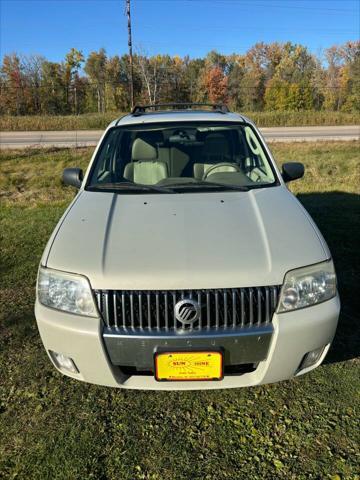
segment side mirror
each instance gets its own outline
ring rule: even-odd
[[[304,173],[304,166],[302,163],[296,162],[287,162],[289,163],[284,163],[282,166],[282,176],[285,182],[289,182],[303,177]]]
[[[63,184],[73,186],[79,189],[81,186],[83,178],[83,173],[82,169],[78,168],[65,168],[63,172],[62,178]]]

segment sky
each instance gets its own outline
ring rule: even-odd
[[[160,53],[183,56],[188,55],[193,58],[205,56],[210,50],[215,49],[225,54],[244,53],[257,42],[289,41],[305,45],[314,53],[321,56],[325,48],[360,38],[360,0],[131,0],[132,25],[134,49],[150,55]],[[125,13],[125,0],[0,0],[0,56],[15,52],[26,55],[39,54],[52,61],[60,61],[73,46],[85,54],[103,47],[109,55],[127,53],[127,23]]]

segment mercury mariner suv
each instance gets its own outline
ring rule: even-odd
[[[91,383],[115,387],[142,389],[209,389],[251,386],[288,379],[312,370],[323,361],[335,333],[340,307],[333,262],[325,241],[307,212],[288,189],[285,183],[303,176],[304,168],[301,163],[284,163],[280,171],[256,126],[242,115],[231,113],[223,105],[174,104],[135,107],[132,113],[111,123],[100,140],[85,175],[79,168],[67,168],[62,175],[64,183],[78,188],[78,192],[56,227],[44,251],[39,268],[35,312],[42,341],[52,363],[62,374]]]

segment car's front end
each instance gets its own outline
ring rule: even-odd
[[[228,327],[212,328],[208,329],[206,324],[202,329],[178,333],[167,331],[158,332],[157,328],[144,330],[127,327],[117,328],[110,318],[108,327],[99,313],[97,317],[80,316],[57,310],[49,312],[48,308],[37,302],[36,307],[36,316],[42,340],[53,363],[64,374],[87,382],[115,387],[146,389],[206,389],[244,387],[288,379],[311,370],[319,365],[325,356],[332,341],[337,324],[339,308],[339,300],[337,296],[330,300],[312,307],[285,313],[274,313],[269,322],[262,325],[257,324],[257,317],[253,326],[233,327],[231,318]],[[157,352],[220,351],[224,353],[224,375],[221,381],[157,381],[154,376],[154,357]],[[133,301],[139,301],[142,295],[155,304],[154,321],[156,324],[156,295],[162,295],[164,299],[175,292],[133,294]],[[221,291],[221,302],[224,302],[224,295],[228,295],[230,303],[233,289],[229,292]],[[110,296],[104,296],[104,301],[113,301],[114,293]],[[206,296],[209,292],[203,292],[202,297]],[[129,305],[131,295],[127,294]]]

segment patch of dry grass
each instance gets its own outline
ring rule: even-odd
[[[294,193],[337,191],[360,194],[360,141],[350,141],[348,142],[324,142],[274,143],[269,146],[279,166],[288,161],[295,161],[302,162],[305,166],[305,178],[289,184],[291,189]]]
[[[82,168],[85,170],[91,158],[94,148],[80,148],[78,149],[35,149],[2,151],[0,155],[0,200],[7,205],[12,205],[35,206],[40,203],[63,201],[70,201],[74,193],[74,189],[70,188],[64,188],[61,182],[61,176],[64,168],[75,166]]]
[[[106,112],[105,114],[89,113],[90,114],[59,116],[42,116],[38,115],[30,116],[7,116],[5,115],[0,117],[0,131],[38,131],[61,130],[74,130],[105,129],[111,121],[122,116],[127,113],[117,112]],[[260,127],[293,126],[320,126],[343,125],[356,125],[360,123],[360,117],[359,113],[355,113],[323,111],[301,111],[299,112],[239,112],[250,118]]]

